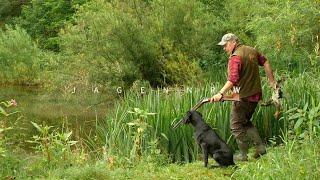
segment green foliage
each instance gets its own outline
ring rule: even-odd
[[[9,101],[0,102],[0,105],[4,105],[6,109],[7,108],[13,106],[17,106],[17,103],[15,99],[12,99]],[[17,113],[17,111],[15,112],[7,113],[4,108],[0,106],[0,115],[8,116],[12,114]],[[2,132],[0,128],[0,133]]]
[[[50,178],[55,179],[65,179],[65,178],[74,180],[87,179],[118,179],[117,175],[112,178],[111,174],[110,176],[110,171],[106,170],[106,164],[104,163],[97,163],[95,164],[88,164],[84,166],[78,166],[72,167],[64,170],[58,169],[60,170],[56,172],[49,176]]]
[[[311,139],[311,140],[317,136],[320,132],[320,103],[316,106],[313,100],[313,105],[309,106],[308,102],[305,104],[303,108],[295,108],[289,109],[286,113],[290,114],[289,115],[290,126],[289,129],[292,129],[292,125],[294,125],[293,128],[294,131],[297,136],[302,139]]]
[[[38,76],[40,72],[41,63],[41,51],[37,47],[32,41],[29,35],[24,30],[19,27],[15,27],[15,28],[7,26],[5,31],[0,31],[0,66],[1,70],[0,75],[0,84],[33,84],[38,83]]]
[[[213,16],[205,12],[204,6],[200,3],[196,1],[156,1],[145,3],[141,1],[137,1],[114,2],[110,3],[103,0],[97,0],[86,4],[80,8],[75,20],[77,24],[68,26],[61,34],[62,50],[71,56],[68,64],[72,67],[77,67],[87,72],[88,78],[92,82],[116,86],[130,87],[135,80],[147,80],[152,87],[191,83],[196,81],[200,76],[198,63],[203,59],[210,59],[211,54],[213,28],[217,28]]]
[[[1,81],[32,84],[41,79],[35,75],[45,68],[52,70],[43,72],[46,86],[60,86],[59,82],[63,81],[70,85],[74,82],[79,82],[78,86],[97,84],[109,87],[130,87],[136,80],[144,80],[149,82],[152,87],[159,87],[177,85],[201,83],[202,70],[206,71],[210,77],[216,77],[220,69],[225,66],[225,58],[221,48],[215,45],[225,32],[234,32],[247,44],[255,46],[270,59],[277,69],[302,72],[308,68],[317,69],[320,61],[319,51],[318,0],[298,1],[259,1],[229,0],[221,1],[211,0],[147,1],[112,1],[106,0],[42,1],[32,0],[23,7],[22,14],[14,23],[25,29],[31,35],[32,40],[27,47],[20,45],[26,42],[20,39],[12,41],[25,50],[23,56],[28,58],[28,54],[33,54],[33,63],[15,63],[19,76],[13,76],[8,73],[1,75]],[[63,51],[58,55],[46,52],[39,56],[39,52],[34,54],[32,41],[40,44],[41,48],[57,51]],[[12,1],[3,3],[2,10],[5,15],[11,7],[19,6],[27,1]],[[5,65],[10,58],[3,57]],[[33,69],[29,66],[37,62]]]
[[[98,134],[100,142],[92,145],[94,149],[100,146],[105,142],[106,148],[111,155],[116,155],[124,157],[130,157],[130,151],[132,148],[131,142],[135,139],[129,134],[134,133],[127,128],[126,123],[134,121],[136,118],[130,116],[127,111],[134,107],[139,107],[139,109],[150,109],[151,112],[156,112],[155,116],[147,120],[151,131],[145,131],[144,143],[142,147],[148,147],[147,142],[153,142],[156,138],[160,141],[158,149],[165,153],[169,154],[172,161],[182,161],[186,162],[198,159],[199,150],[193,139],[193,132],[192,128],[188,126],[184,126],[174,131],[171,128],[173,123],[183,117],[185,113],[201,99],[212,95],[211,87],[209,83],[201,88],[194,87],[186,88],[180,88],[149,90],[141,97],[141,94],[134,92],[129,92],[125,93],[124,101],[117,103],[114,111],[109,113],[104,123],[99,123],[99,129]],[[236,147],[234,140],[230,133],[229,121],[230,111],[230,102],[224,102],[226,103],[207,104],[200,108],[204,118],[233,149]],[[260,130],[263,137],[271,137],[280,135],[281,131],[284,127],[283,121],[275,121],[273,114],[275,109],[262,107],[257,109],[257,112],[254,117],[254,122]]]
[[[133,140],[134,140],[132,149],[130,153],[130,157],[134,162],[137,158],[138,160],[141,158],[143,150],[143,146],[142,142],[144,138],[145,140],[145,135],[148,127],[150,127],[150,126],[147,121],[147,116],[151,115],[155,115],[155,113],[148,113],[147,111],[141,110],[138,108],[134,108],[134,111],[130,111],[128,112],[137,118],[132,121],[127,123],[130,127],[131,131],[133,131]]]
[[[149,125],[148,118],[148,116],[153,116],[157,114],[153,113],[150,113],[144,110],[140,110],[139,108],[134,108],[133,111],[129,111],[127,112],[133,115],[135,119],[132,121],[127,123],[127,125],[131,126],[129,128],[129,132],[132,132],[133,146],[130,153],[130,161],[135,163],[136,164],[141,162],[142,161],[146,161],[149,163],[166,164],[164,163],[168,162],[168,157],[166,157],[166,153],[162,152],[160,148],[159,149],[160,143],[160,138],[153,138],[155,139],[149,141],[145,141],[147,135],[151,133],[150,129],[153,127]],[[167,141],[168,139],[165,134],[161,134]]]
[[[319,5],[319,1],[315,0],[299,1],[281,1],[277,0],[267,1],[257,1],[231,0],[226,3],[229,13],[232,26],[234,26],[229,29],[238,34],[245,42],[256,46],[272,60],[278,69],[302,72],[306,70],[306,66],[311,64],[309,56],[314,53],[313,51],[316,43],[319,43],[320,30],[318,25],[320,16]],[[319,55],[319,48],[316,53]]]
[[[33,39],[39,43],[40,47],[51,50],[55,51],[59,51],[59,43],[57,37],[59,32],[64,26],[67,21],[70,21],[72,17],[76,10],[75,7],[76,6],[84,3],[87,0],[74,0],[70,1],[60,0],[51,0],[47,1],[31,0],[28,4],[23,7],[21,14],[17,19],[15,23],[24,28],[30,34]]]
[[[3,179],[13,179],[18,176],[20,176],[26,177],[24,176],[25,174],[24,169],[23,169],[26,164],[25,154],[24,154],[21,152],[19,152],[11,149],[7,151],[6,150],[5,156],[0,156],[1,157],[0,166],[0,178]]]
[[[8,151],[7,143],[8,139],[5,135],[5,132],[14,128],[7,125],[7,124],[2,117],[2,116],[6,116],[6,117],[11,115],[17,113],[17,111],[9,113],[8,113],[3,109],[6,108],[8,108],[12,106],[17,106],[16,100],[12,99],[13,100],[9,101],[0,102],[0,105],[5,106],[3,107],[0,106],[0,156],[2,160],[1,162],[9,162],[9,168],[12,162],[10,157],[9,158],[6,156],[10,156],[10,153]],[[10,169],[7,169],[8,166],[6,165],[0,164],[1,169],[0,171],[0,175],[9,171],[10,173]]]
[[[108,0],[42,1],[32,0],[23,8],[21,16],[14,22],[8,21],[10,17],[19,14],[20,4],[26,1],[8,1],[0,3],[0,21],[18,23],[18,26],[7,26],[0,33],[0,84],[43,84],[45,88],[50,90],[58,88],[62,94],[62,104],[47,102],[48,101],[61,102],[60,99],[49,100],[48,95],[37,98],[41,103],[34,105],[32,95],[25,107],[33,114],[32,118],[41,118],[48,126],[33,125],[39,132],[31,142],[35,144],[37,154],[19,155],[10,145],[17,141],[22,144],[25,140],[17,138],[31,132],[32,128],[24,129],[23,122],[19,122],[19,126],[13,126],[9,120],[11,102],[2,102],[0,109],[0,175],[6,179],[91,179],[169,179],[201,178],[274,179],[316,179],[319,175],[319,135],[320,129],[319,118],[320,114],[319,89],[318,67],[320,63],[319,38],[319,0],[291,1],[201,0],[130,0],[112,1]],[[212,96],[211,83],[222,87],[220,83],[227,60],[221,47],[215,45],[225,32],[232,32],[238,35],[244,43],[255,46],[270,59],[276,71],[289,71],[283,88],[285,97],[282,101],[282,116],[278,121],[273,118],[274,107],[258,107],[254,115],[253,120],[264,140],[272,137],[272,146],[281,142],[285,143],[277,147],[269,148],[267,154],[255,162],[238,163],[238,169],[204,169],[199,161],[199,149],[193,138],[193,130],[188,126],[183,126],[173,132],[171,125],[184,115],[200,98]],[[204,118],[232,148],[236,148],[234,140],[230,133],[229,121],[230,102],[204,105],[200,110]],[[97,104],[87,106],[83,101],[99,103],[111,100],[99,95],[87,97],[92,87],[97,87],[108,95],[119,86],[128,89],[114,107],[107,103],[108,111],[106,118],[102,122],[97,118],[105,108],[96,109],[94,114],[86,111]],[[86,138],[86,144],[80,144],[81,150],[71,139],[72,131],[62,132],[52,128],[53,118],[70,115],[77,121],[71,121],[77,137]],[[141,86],[150,88],[155,87],[174,86],[169,89],[149,89],[143,94],[137,93]],[[262,90],[266,99],[272,94],[265,83]],[[210,74],[210,79],[201,80],[203,71]],[[196,161],[185,165],[169,164],[167,162],[189,162]],[[59,52],[60,53],[47,52],[38,48],[36,42],[43,48]],[[95,162],[91,162],[85,153],[93,154]],[[88,125],[89,133],[82,133],[82,127]],[[80,125],[80,116],[90,116]],[[20,133],[8,131],[12,126]],[[297,75],[291,72],[311,71]],[[183,88],[192,83],[192,89]],[[78,91],[86,92],[76,97]],[[157,113],[149,116],[148,111]],[[76,93],[70,93],[75,86]],[[90,125],[95,126],[94,131]],[[86,148],[91,148],[88,153]],[[42,102],[50,104],[46,106]]]
[[[277,147],[273,147],[269,149],[267,155],[263,156],[260,160],[247,163],[244,164],[232,174],[231,178],[242,179],[303,179],[317,179],[320,173],[318,160],[319,162],[319,156],[319,138],[314,141],[307,140],[300,144],[293,141],[287,141],[282,145]]]
[[[0,27],[2,27],[2,23],[10,22],[12,19],[12,17],[20,15],[22,5],[26,3],[27,3],[28,0],[3,0],[1,1],[0,2]]]
[[[209,11],[213,13],[217,16],[221,18],[225,18],[226,17],[225,14],[226,9],[225,8],[226,0],[201,0],[199,1],[206,5],[206,7]]]
[[[70,140],[72,132],[60,133],[56,131],[51,131],[52,126],[42,126],[37,124],[33,122],[31,122],[34,127],[39,131],[40,135],[41,136],[33,136],[33,140],[28,142],[37,144],[36,149],[38,150],[37,151],[41,152],[46,159],[46,160],[49,165],[53,164],[66,162],[70,163],[71,153],[71,146],[75,145],[78,142]]]
[[[208,84],[200,88],[195,87],[187,89],[174,88],[169,90],[146,90],[146,94],[142,95],[135,92],[125,93],[124,101],[116,105],[116,110],[109,113],[104,124],[99,125],[102,130],[98,132],[99,138],[103,143],[106,139],[107,148],[112,155],[118,155],[126,157],[130,157],[130,151],[127,150],[132,148],[129,142],[134,142],[133,138],[128,135],[133,132],[128,130],[125,124],[135,119],[130,117],[127,112],[132,107],[138,107],[141,109],[150,109],[151,112],[156,112],[155,117],[148,120],[148,124],[152,126],[153,132],[147,131],[145,141],[150,142],[156,137],[161,140],[160,149],[170,155],[172,161],[192,161],[197,159],[198,148],[194,142],[192,135],[192,129],[189,127],[182,127],[173,132],[171,128],[172,123],[182,117],[186,111],[196,104],[197,101],[214,93],[210,91],[212,87]],[[316,105],[318,102],[319,95],[316,91],[319,87],[314,82],[316,81],[315,77],[310,74],[304,74],[295,78],[287,77],[283,87],[284,95],[284,99],[281,99],[282,107],[281,111],[285,112],[289,109],[299,106],[304,106],[305,102],[313,101]],[[276,107],[267,107],[259,106],[256,111],[253,117],[253,122],[258,128],[261,135],[266,142],[269,137],[276,137],[275,141],[278,143],[283,139],[292,139],[290,134],[291,120],[288,113],[283,113],[281,118],[277,121],[273,116]],[[208,123],[217,130],[223,139],[227,141],[232,148],[236,150],[236,145],[233,138],[230,133],[229,121],[230,111],[230,104],[226,102],[221,104],[207,104],[200,109]],[[267,100],[271,95],[271,91],[267,83],[263,85],[263,91]],[[169,141],[164,140],[161,133],[165,134]],[[319,119],[313,118],[313,123],[317,123]],[[305,121],[307,126],[310,122],[310,119]],[[314,129],[308,126],[307,131]],[[100,147],[99,142],[98,145],[93,145],[93,147]],[[264,77],[262,82],[267,82]],[[298,101],[295,97],[299,97]],[[223,86],[218,84],[214,85]]]
[[[318,78],[318,76],[312,73],[303,73],[296,77],[292,78],[288,78],[285,82],[284,87],[284,91],[283,108],[283,117],[279,121],[283,122],[285,129],[283,137],[286,140],[290,140],[295,138],[301,136],[300,140],[308,139],[312,139],[319,131],[317,127],[317,121],[318,123],[316,107],[317,107],[319,103],[319,93],[314,90],[320,88],[318,83],[314,83]]]
[[[320,173],[319,168],[319,138],[312,141],[307,140],[301,144],[294,141],[286,141],[283,145],[270,148],[268,148],[268,153],[257,160],[250,160],[247,162],[237,162],[237,168],[232,167],[224,168],[203,168],[203,162],[197,161],[193,163],[181,164],[169,164],[165,166],[159,166],[159,164],[147,163],[143,162],[131,168],[126,168],[126,162],[122,166],[109,168],[108,163],[102,160],[94,162],[88,162],[84,165],[78,165],[67,167],[60,166],[43,171],[33,172],[25,172],[22,166],[27,165],[25,161],[17,161],[17,156],[11,156],[11,158],[6,158],[6,164],[1,164],[5,169],[9,170],[8,164],[17,169],[16,173],[4,173],[2,177],[15,177],[18,179],[36,178],[47,179],[152,179],[161,179],[165,180],[170,179],[252,179],[317,179]],[[215,162],[210,158],[210,164]],[[38,163],[36,160],[32,163]]]

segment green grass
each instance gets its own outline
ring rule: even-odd
[[[320,153],[319,138],[315,141],[304,142],[303,144],[298,144],[294,141],[290,141],[284,145],[277,147],[268,148],[268,154],[257,161],[242,165],[240,169],[236,171],[233,175],[233,177],[239,177],[239,179],[318,179],[320,175],[320,168],[319,164],[320,160]]]
[[[14,174],[6,173],[0,177],[15,177],[18,179],[77,179],[81,180],[92,179],[164,179],[255,179],[317,179],[320,175],[320,142],[318,137],[313,141],[306,141],[300,144],[293,140],[289,141],[278,146],[268,147],[268,153],[257,160],[250,158],[248,162],[236,162],[238,167],[218,168],[211,167],[215,164],[214,160],[210,159],[211,168],[203,168],[203,161],[196,161],[192,163],[178,164],[163,164],[153,163],[149,161],[143,161],[134,165],[130,165],[124,162],[116,165],[108,161],[101,159],[97,161],[88,161],[78,164],[50,167],[43,164],[42,168],[37,161],[33,157],[33,165],[30,164],[30,160],[14,156],[11,157],[11,165],[16,164]],[[14,157],[24,159],[18,163],[14,159]],[[248,155],[252,156],[253,152]],[[5,161],[0,164],[4,165]]]

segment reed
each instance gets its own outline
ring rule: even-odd
[[[183,117],[185,113],[201,99],[204,97],[209,97],[213,94],[210,82],[202,87],[194,87],[186,88],[176,87],[169,90],[157,89],[148,89],[144,95],[136,91],[130,91],[124,94],[124,97],[116,103],[115,110],[108,114],[104,121],[98,125],[100,130],[98,133],[110,156],[118,156],[129,157],[134,144],[134,136],[127,123],[133,121],[134,117],[127,112],[134,108],[138,108],[156,114],[152,117],[148,117],[146,121],[150,126],[143,140],[142,145],[146,147],[148,143],[156,139],[159,140],[159,147],[164,153],[168,153],[174,162],[186,162],[196,160],[199,152],[198,148],[194,141],[192,128],[188,126],[182,126],[175,130],[172,129],[172,124]],[[309,80],[316,77],[308,74],[303,74],[295,78],[287,78],[283,86],[284,96],[282,103],[282,110],[285,111],[293,107],[300,106],[304,103],[314,99],[319,99],[319,94],[316,90],[320,86]],[[275,107],[266,107],[258,106],[253,118],[253,122],[257,126],[262,137],[267,143],[269,138],[275,138],[279,141],[284,138],[288,138],[286,135],[288,131],[287,127],[289,123],[287,115],[283,112],[281,118],[277,121],[273,116],[275,111]],[[224,140],[234,149],[236,148],[234,139],[231,135],[229,125],[231,102],[205,104],[199,109],[207,123],[211,125]],[[270,98],[271,91],[267,84],[263,84],[263,91],[265,92],[264,99]],[[143,147],[145,155],[149,153],[147,149]],[[223,84],[217,84],[219,88]]]

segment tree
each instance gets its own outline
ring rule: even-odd
[[[32,0],[22,8],[22,12],[20,17],[18,17],[15,23],[27,30],[27,31],[35,41],[39,43],[40,47],[46,49],[55,51],[59,51],[59,44],[57,36],[59,32],[64,26],[67,22],[72,20],[73,15],[76,11],[76,6],[84,3],[88,0],[74,0],[70,1],[62,0],[50,0],[42,1],[36,0]]]
[[[0,27],[3,27],[4,24],[11,21],[12,17],[14,17],[20,15],[21,10],[22,6],[28,2],[28,0],[1,0],[0,3]]]
[[[111,3],[105,0],[96,0],[82,6],[79,10],[74,24],[69,24],[65,30],[61,33],[62,51],[70,56],[69,62],[73,66],[81,66],[88,74],[92,82],[103,83],[123,84],[129,88],[135,80],[145,80],[149,82],[151,86],[156,87],[166,86],[178,84],[186,84],[192,82],[197,83],[201,75],[201,71],[199,67],[199,62],[203,59],[212,57],[213,39],[219,36],[214,34],[215,30],[219,28],[216,24],[215,17],[206,12],[205,6],[201,3],[195,0],[191,1],[181,0],[177,1],[171,0],[150,1],[146,2],[142,1],[112,1]],[[82,63],[72,63],[80,61]]]

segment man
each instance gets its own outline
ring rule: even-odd
[[[266,58],[256,50],[254,48],[247,46],[241,44],[238,37],[231,33],[229,33],[224,35],[218,45],[223,46],[223,49],[230,55],[228,65],[228,77],[227,81],[221,90],[210,99],[211,102],[222,100],[223,96],[233,87],[233,92],[239,94],[239,101],[235,101],[232,103],[231,118],[230,127],[231,125],[231,131],[235,138],[239,148],[240,152],[239,156],[235,156],[235,160],[247,161],[248,148],[247,138],[253,141],[256,150],[254,156],[252,157],[257,158],[266,153],[266,149],[260,137],[257,129],[250,120],[258,103],[262,98],[262,91],[259,72],[259,66],[263,66],[269,81],[270,86],[275,89],[275,83],[273,73],[270,65]]]

